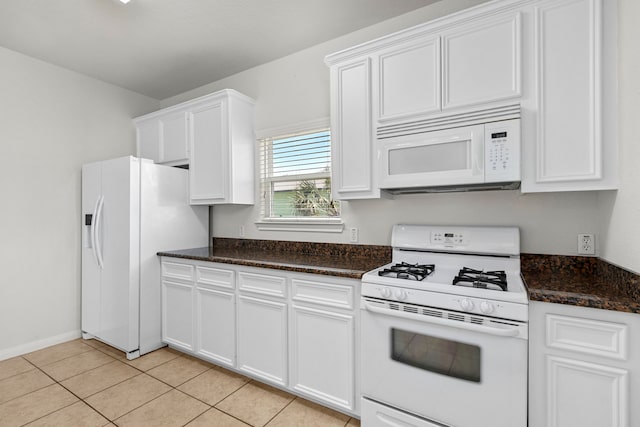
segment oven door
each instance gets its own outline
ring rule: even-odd
[[[496,328],[449,319],[456,316],[455,312],[363,298],[361,308],[362,394],[364,398],[386,405],[434,422],[457,427],[525,427],[527,422],[527,325],[515,322],[511,325],[501,324]],[[370,419],[363,412],[363,425],[367,427],[384,426],[379,408],[377,416]]]
[[[477,125],[453,129],[396,137],[380,141],[380,168],[381,174],[380,187],[386,189],[442,186],[484,183],[484,125]]]

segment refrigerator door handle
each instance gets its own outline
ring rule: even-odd
[[[104,196],[100,196],[96,208],[95,219],[93,229],[92,238],[94,246],[94,253],[98,266],[102,269],[104,264],[102,254],[101,244],[99,232],[100,232],[100,225],[102,214],[104,202]]]
[[[99,265],[99,264],[96,252],[96,239],[95,234],[96,226],[95,226],[97,215],[98,208],[100,201],[100,196],[96,201],[92,215],[92,219],[90,225],[90,246],[89,246],[92,250],[96,264]]]

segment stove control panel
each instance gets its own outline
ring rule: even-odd
[[[442,231],[433,231],[431,234],[431,243],[438,245],[438,244],[448,246],[454,245],[459,246],[468,244],[468,236],[462,232],[450,231],[452,232]]]

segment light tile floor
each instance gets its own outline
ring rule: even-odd
[[[261,426],[275,427],[290,426],[353,427],[361,425],[358,420],[216,366],[167,348],[158,350],[131,361],[126,360],[124,353],[95,340],[75,340],[0,362],[0,427],[11,426],[185,426],[193,427],[210,426],[232,427]]]

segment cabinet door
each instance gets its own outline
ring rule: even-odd
[[[627,426],[628,378],[628,370],[567,358],[552,356],[547,356],[547,419],[546,426],[551,427],[596,427],[607,426],[618,427]]]
[[[161,142],[162,152],[161,163],[173,165],[179,165],[188,163],[187,123],[187,114],[184,112],[179,112],[160,117],[159,119],[161,134]]]
[[[193,285],[164,280],[162,282],[162,341],[173,346],[189,351],[194,351],[193,340]]]
[[[160,125],[158,120],[155,119],[151,119],[146,121],[137,123],[136,128],[137,152],[137,157],[146,159],[150,159],[157,163],[161,162],[162,158],[162,152],[160,140]]]
[[[535,102],[538,111],[535,142],[525,153],[523,191],[563,191],[608,189],[617,187],[611,166],[618,168],[611,160],[615,157],[615,128],[603,120],[603,71],[616,66],[603,58],[603,41],[612,38],[603,33],[603,16],[601,0],[556,0],[539,3],[534,9],[535,66],[536,74]],[[606,130],[607,147],[602,136]],[[615,90],[604,93],[610,97]],[[608,8],[613,2],[606,1]]]
[[[287,369],[288,365],[287,352],[287,306],[285,302],[267,300],[239,294],[237,313],[238,323],[237,333],[238,347],[238,369],[260,378],[265,381],[283,386],[287,386]]]
[[[379,126],[391,120],[411,118],[440,110],[441,97],[440,60],[440,39],[436,37],[417,42],[407,43],[386,50],[376,55],[375,60],[376,65],[373,81],[378,82],[374,87],[374,110]]]
[[[333,198],[337,200],[380,198],[380,192],[376,184],[371,115],[371,66],[369,57],[349,63],[337,65],[331,68],[331,112],[332,134],[332,186]]]
[[[226,292],[199,286],[196,288],[197,320],[196,332],[197,336],[197,345],[196,354],[226,366],[235,367],[235,295],[231,292]]]
[[[355,323],[354,316],[325,310],[294,305],[292,309],[292,319],[291,342],[292,352],[291,375],[292,379],[291,384],[294,389],[300,392],[348,410],[354,410],[355,394],[355,340],[354,333]]]
[[[227,118],[227,100],[219,99],[205,105],[194,108],[189,112],[190,134],[190,196],[191,204],[209,204],[226,202],[228,195],[228,173],[230,161],[228,148],[229,138]]]
[[[443,77],[443,110],[451,109],[496,101],[521,96],[521,21],[519,12],[461,25],[443,35]]]

